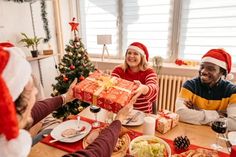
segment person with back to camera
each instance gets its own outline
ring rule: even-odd
[[[125,55],[125,58],[124,63],[114,68],[111,75],[117,77],[131,81],[133,81],[138,84],[139,84],[139,86],[135,92],[135,93],[133,97],[134,98],[138,100],[134,103],[134,109],[140,110],[147,113],[152,113],[152,103],[156,100],[158,92],[159,89],[158,84],[157,76],[153,69],[148,65],[148,61],[149,55],[146,46],[141,43],[137,42],[133,42],[133,43],[129,45]]]
[[[24,57],[23,58],[24,54],[19,48],[15,47],[11,44],[8,45],[4,44],[4,46],[0,44],[0,94],[0,154],[1,157],[25,157],[29,154],[31,147],[32,141],[31,137],[29,133],[25,128],[29,128],[35,118],[35,114],[32,114],[32,108],[34,108],[37,103],[35,103],[37,91],[37,89],[34,84],[31,74],[31,67]],[[134,100],[131,100],[130,104],[121,109],[116,116],[116,120],[111,123],[108,127],[104,129],[95,141],[89,145],[86,149],[77,151],[74,156],[82,156],[80,157],[88,156],[92,157],[105,156],[110,156],[116,144],[119,134],[121,130],[121,121],[123,121],[130,112],[132,108],[132,104]],[[39,110],[37,110],[37,116],[41,119],[45,114],[42,108]]]
[[[228,127],[229,130],[236,130],[236,86],[231,82],[225,79],[230,76],[229,74],[231,70],[231,56],[225,50],[221,49],[211,49],[204,55],[201,60],[199,72],[199,76],[191,80],[187,80],[183,85],[177,98],[176,103],[176,113],[180,115],[180,121],[199,125],[204,124],[209,124],[221,116],[227,117]]]

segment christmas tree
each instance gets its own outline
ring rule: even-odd
[[[73,18],[72,22],[69,23],[71,27],[71,30],[74,34],[74,39],[69,41],[69,42],[68,46],[67,44],[65,50],[66,52],[58,66],[55,67],[60,71],[60,75],[55,78],[58,82],[57,83],[52,85],[53,87],[53,93],[50,95],[55,96],[60,95],[66,93],[70,85],[76,77],[77,79],[78,77],[78,83],[88,76],[90,72],[94,72],[95,68],[93,64],[89,59],[88,54],[81,40],[82,39],[78,37],[78,28],[76,27],[80,24],[75,22],[75,18]],[[60,108],[53,112],[53,116],[57,118],[65,118],[71,114],[76,115],[85,107],[89,105],[76,99],[75,100],[64,105]]]

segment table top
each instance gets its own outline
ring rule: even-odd
[[[204,126],[188,124],[179,122],[179,124],[174,128],[168,132],[164,134],[162,134],[158,132],[156,132],[156,136],[172,140],[178,136],[183,135],[185,135],[190,139],[191,143],[200,146],[204,147],[209,148],[211,144],[215,143],[216,139],[216,135],[215,132],[213,132],[209,126]],[[47,145],[43,143],[39,142],[39,143],[32,147],[29,157],[59,157],[65,154],[67,154],[68,153],[64,151]],[[87,118],[94,119],[94,114],[90,112],[88,108],[84,109],[79,115]],[[98,119],[99,121],[103,121],[107,118],[108,114],[108,112],[107,111],[102,109],[98,114]],[[127,128],[142,132],[143,128],[142,124],[141,126],[131,127],[127,127]],[[220,141],[221,142],[220,144],[224,147],[222,151],[228,153],[226,146],[225,141]]]

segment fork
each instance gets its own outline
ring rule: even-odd
[[[126,124],[130,123],[130,122],[134,119],[140,114],[142,113],[140,112],[136,112],[132,117],[128,118]]]

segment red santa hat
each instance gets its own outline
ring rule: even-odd
[[[0,43],[0,94],[0,130],[0,136],[1,134],[5,135],[6,139],[9,140],[16,138],[18,136],[19,132],[18,124],[14,102],[19,96],[23,90],[25,85],[26,85],[29,80],[31,76],[31,67],[30,65],[23,56],[25,56],[24,52],[20,49],[16,47],[15,47],[10,43]]]
[[[148,51],[146,46],[139,42],[134,42],[128,46],[128,50],[131,49],[129,50],[133,50],[139,53],[140,53],[140,54],[145,56],[147,61],[148,61],[149,56]]]
[[[220,49],[213,49],[209,50],[205,55],[203,55],[201,62],[209,62],[217,65],[221,67],[226,70],[228,74],[232,71],[231,70],[232,63],[230,54],[225,51],[226,50]]]

